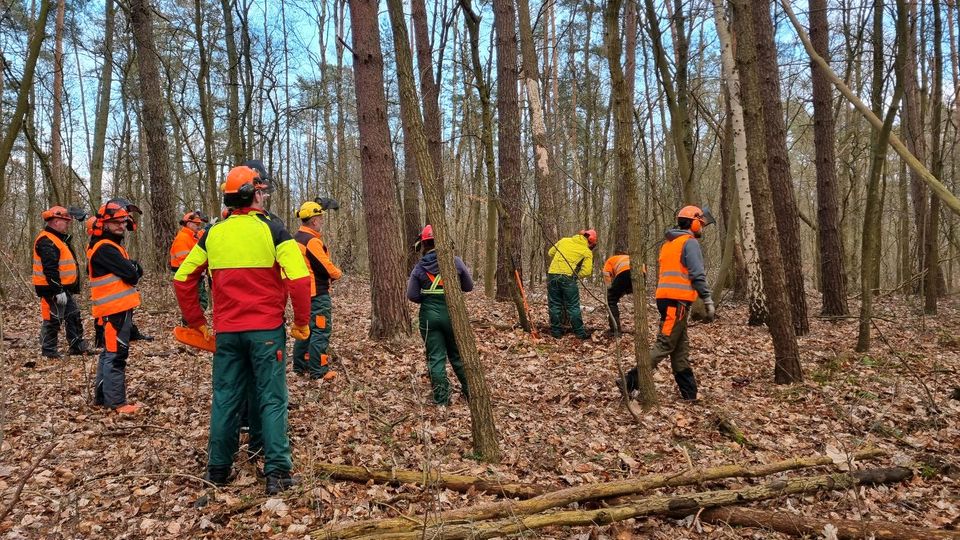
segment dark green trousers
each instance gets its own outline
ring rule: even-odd
[[[425,344],[428,370],[431,382],[434,402],[441,405],[447,405],[450,401],[450,389],[446,369],[446,364],[448,359],[461,386],[462,391],[465,396],[469,396],[466,376],[455,340],[444,295],[426,295],[420,307],[419,320],[419,330]]]
[[[327,351],[332,330],[332,313],[331,300],[329,294],[322,294],[313,297],[311,303],[310,337],[306,340],[295,340],[293,350],[293,368],[296,373],[302,374],[308,372],[311,378],[321,378],[330,370]]]
[[[241,408],[249,406],[251,412],[249,416],[251,448],[262,446],[264,457],[264,473],[288,473],[292,467],[290,445],[287,432],[288,424],[287,410],[288,402],[285,365],[285,328],[281,326],[272,330],[218,333],[216,337],[217,349],[213,357],[213,392],[208,449],[208,469],[222,469],[231,467],[239,442],[239,417]]]
[[[548,274],[548,305],[552,336],[558,338],[562,336],[564,332],[563,314],[567,313],[573,333],[581,339],[586,339],[587,335],[585,331],[581,314],[578,281],[576,277],[557,274]]]

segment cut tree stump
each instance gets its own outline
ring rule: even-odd
[[[396,533],[378,533],[362,537],[369,539],[483,539],[515,534],[547,527],[557,527],[591,525],[603,525],[643,516],[658,515],[679,517],[695,513],[699,510],[771,499],[787,495],[806,494],[830,490],[844,490],[860,485],[869,485],[900,482],[912,477],[912,471],[906,468],[896,467],[888,469],[878,469],[774,481],[763,485],[734,490],[706,491],[674,496],[657,496],[640,499],[630,504],[589,511],[577,510],[509,517],[505,519],[474,522],[446,522],[419,530]]]
[[[820,466],[830,466],[836,464],[830,456],[810,456],[754,466],[736,464],[704,469],[695,469],[673,474],[657,474],[623,480],[594,484],[585,484],[547,493],[524,501],[502,501],[454,510],[437,516],[429,517],[426,522],[427,527],[452,522],[473,522],[512,516],[528,515],[578,502],[633,495],[661,487],[674,487],[696,484],[726,478],[757,478],[791,470]],[[331,526],[311,533],[314,537],[326,539],[343,538],[410,531],[424,528],[422,517],[401,516],[396,518],[364,521]],[[879,449],[868,449],[849,456],[855,461],[875,459],[885,454]]]
[[[326,475],[335,480],[351,481],[361,483],[373,482],[394,485],[408,484],[425,485],[433,485],[463,493],[470,491],[485,492],[504,497],[526,499],[537,496],[547,491],[545,487],[532,484],[516,483],[503,483],[496,480],[466,475],[441,474],[434,471],[392,470],[371,470],[363,467],[325,463],[321,463],[313,466],[313,470],[317,473]]]
[[[866,538],[874,538],[878,540],[960,540],[960,531],[951,531],[917,528],[890,522],[878,521],[827,520],[771,511],[745,508],[728,507],[708,509],[699,515],[699,519],[705,522],[745,527],[757,527],[797,536],[823,536],[825,528],[830,525],[835,528],[836,537],[840,540],[860,540]]]

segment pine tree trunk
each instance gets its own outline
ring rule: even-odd
[[[404,260],[399,238],[401,228],[399,207],[393,189],[394,160],[387,123],[387,112],[378,16],[378,0],[350,0],[350,12],[361,165],[363,208],[369,246],[372,308],[370,337],[376,340],[385,340],[411,331],[410,318],[403,294],[405,277],[401,268]]]
[[[164,255],[174,237],[176,223],[173,206],[175,202],[172,189],[168,161],[170,154],[166,137],[167,125],[165,118],[161,83],[158,68],[158,57],[155,45],[152,18],[152,8],[147,0],[132,0],[129,13],[131,28],[137,52],[142,112],[141,116],[149,162],[149,195],[152,230],[154,269],[159,272],[167,272],[167,259]]]
[[[113,71],[113,45],[115,26],[115,16],[114,1],[105,1],[105,16],[103,50],[103,56],[99,89],[95,115],[94,130],[90,171],[90,195],[92,206],[97,209],[101,205],[102,193],[102,182],[107,128],[109,118]]]
[[[836,133],[834,124],[832,87],[827,76],[811,60],[811,75],[813,84],[814,134],[818,205],[818,230],[822,292],[823,296],[821,314],[828,316],[846,316],[849,312],[846,299],[847,289],[844,261],[844,248],[841,235],[838,203],[835,146]],[[829,31],[826,0],[810,0],[810,37],[815,49],[825,60],[829,61]]]
[[[620,21],[621,0],[608,0],[604,14],[604,38],[608,61],[616,127],[616,152],[622,177],[622,196],[626,198],[627,206],[629,255],[638,271],[640,266],[639,262],[644,260],[642,233],[633,148],[633,115],[632,96],[628,92],[620,58],[622,50],[621,43]],[[646,318],[646,294],[644,274],[634,270],[631,274],[634,300],[635,360],[637,369],[639,401],[645,409],[657,406],[658,398],[654,383],[648,348],[648,326]]]
[[[752,198],[758,244],[764,246],[759,255],[768,315],[767,324],[773,341],[775,356],[775,383],[783,384],[803,381],[795,330],[792,322],[790,300],[787,295],[783,256],[780,247],[781,239],[776,226],[774,205],[768,173],[765,141],[768,137],[764,129],[771,123],[764,117],[760,83],[760,70],[765,68],[758,57],[757,42],[759,37],[753,19],[752,0],[732,0],[735,27],[738,43],[736,61],[740,77],[747,148],[750,193]]]
[[[762,142],[766,145],[767,165],[770,189],[777,195],[773,198],[776,230],[780,240],[781,258],[783,262],[787,289],[790,302],[792,324],[796,335],[805,335],[809,330],[804,283],[798,212],[790,170],[789,158],[787,152],[785,119],[780,93],[780,80],[775,40],[769,0],[757,0],[752,3],[758,70],[765,138]]]
[[[734,183],[736,187],[742,250],[747,271],[749,304],[748,313],[748,324],[753,326],[763,324],[767,321],[767,312],[765,304],[763,278],[757,243],[757,238],[748,162],[747,135],[744,123],[744,113],[741,98],[741,82],[733,56],[732,42],[725,17],[722,0],[713,0],[715,24],[721,45],[721,62],[726,85],[731,118],[733,139],[732,143],[734,158]]]
[[[407,132],[412,138],[417,167],[429,213],[434,219],[432,223],[441,276],[449,276],[444,281],[444,295],[459,352],[464,363],[470,396],[469,403],[471,414],[474,452],[485,461],[493,463],[500,461],[500,453],[491,403],[475,338],[460,285],[457,271],[443,203],[444,195],[439,179],[434,171],[420,114],[413,73],[412,59],[409,52],[406,27],[404,23],[401,0],[387,0],[393,34],[400,96],[404,120],[408,126]]]

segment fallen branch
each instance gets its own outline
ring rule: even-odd
[[[518,483],[502,483],[496,480],[464,475],[442,474],[432,471],[428,472],[407,470],[373,470],[356,466],[321,463],[313,466],[315,472],[327,475],[332,479],[365,483],[370,481],[395,485],[405,484],[434,485],[462,493],[469,491],[485,492],[510,498],[518,498],[525,499],[537,496],[545,492],[546,488],[538,485]]]
[[[34,462],[30,468],[22,475],[12,499],[0,514],[0,522],[2,522],[15,506],[19,500],[23,489],[26,483],[43,460],[49,455],[56,445],[58,441],[52,441],[45,449]]]
[[[758,527],[796,536],[815,536],[824,535],[825,528],[830,525],[835,528],[836,539],[859,540],[865,538],[874,538],[878,540],[936,540],[943,539],[960,540],[960,531],[952,531],[916,528],[890,522],[878,521],[826,520],[813,517],[807,517],[772,511],[733,507],[708,509],[699,515],[699,519],[704,522],[745,527]]]
[[[586,500],[607,499],[620,496],[633,495],[661,487],[674,487],[696,484],[726,478],[754,478],[767,476],[786,471],[834,464],[833,459],[827,456],[810,456],[754,466],[729,465],[705,469],[696,469],[674,474],[657,474],[631,479],[595,484],[580,485],[548,493],[523,501],[502,501],[451,511],[428,519],[425,525],[430,526],[457,521],[479,521],[511,516],[528,515]],[[410,531],[423,526],[418,523],[411,523],[409,517],[400,517],[351,523],[319,530],[310,533],[315,537],[324,539],[343,538]],[[875,449],[868,449],[851,455],[851,459],[859,461],[875,459],[884,455],[882,451]]]
[[[721,434],[740,445],[751,450],[763,449],[761,446],[749,440],[743,432],[729,416],[715,409],[712,414],[714,424]]]
[[[864,471],[773,481],[763,485],[734,490],[708,491],[675,496],[657,496],[641,499],[629,504],[596,510],[576,510],[509,518],[495,521],[443,523],[421,530],[390,534],[376,534],[362,538],[399,539],[413,540],[420,538],[445,539],[481,539],[498,537],[546,527],[593,525],[602,525],[642,516],[659,515],[679,517],[694,513],[698,510],[777,498],[786,495],[807,494],[821,491],[847,489],[860,485],[870,485],[901,482],[913,476],[910,469],[897,467],[889,469],[876,469]]]

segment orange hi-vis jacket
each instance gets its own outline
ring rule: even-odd
[[[187,227],[183,226],[175,237],[169,251],[169,262],[171,269],[178,269],[189,253],[198,242],[200,234],[191,230]]]
[[[689,273],[689,269],[682,263],[682,257],[684,246],[688,241],[694,240],[690,234],[682,234],[665,242],[661,247],[658,260],[659,270],[658,284],[655,295],[656,299],[668,299],[692,302],[697,299],[698,293],[694,288]]]
[[[101,318],[135,308],[139,306],[141,302],[140,295],[136,287],[127,283],[114,273],[108,273],[98,277],[93,277],[92,263],[88,263],[88,272],[91,277],[90,288],[93,318]],[[92,260],[97,251],[104,245],[109,245],[115,248],[126,259],[130,259],[127,251],[120,244],[108,239],[101,239],[91,248],[87,251],[88,261]]]
[[[603,268],[603,276],[604,280],[607,285],[611,284],[614,279],[620,274],[631,269],[630,263],[630,259],[628,255],[614,255],[607,259]]]
[[[37,242],[42,238],[47,238],[56,246],[59,251],[59,260],[58,265],[60,281],[60,285],[66,286],[76,283],[78,278],[78,272],[77,263],[72,252],[67,244],[57,236],[43,229],[39,234],[34,243],[33,254],[33,268],[32,283],[36,286],[46,286],[50,284],[46,276],[43,271],[43,266],[41,258],[38,253],[36,247]]]
[[[328,294],[330,282],[339,279],[342,275],[342,271],[331,261],[327,249],[323,243],[319,232],[305,226],[301,226],[294,237],[307,265],[310,275],[311,297],[321,294]]]

